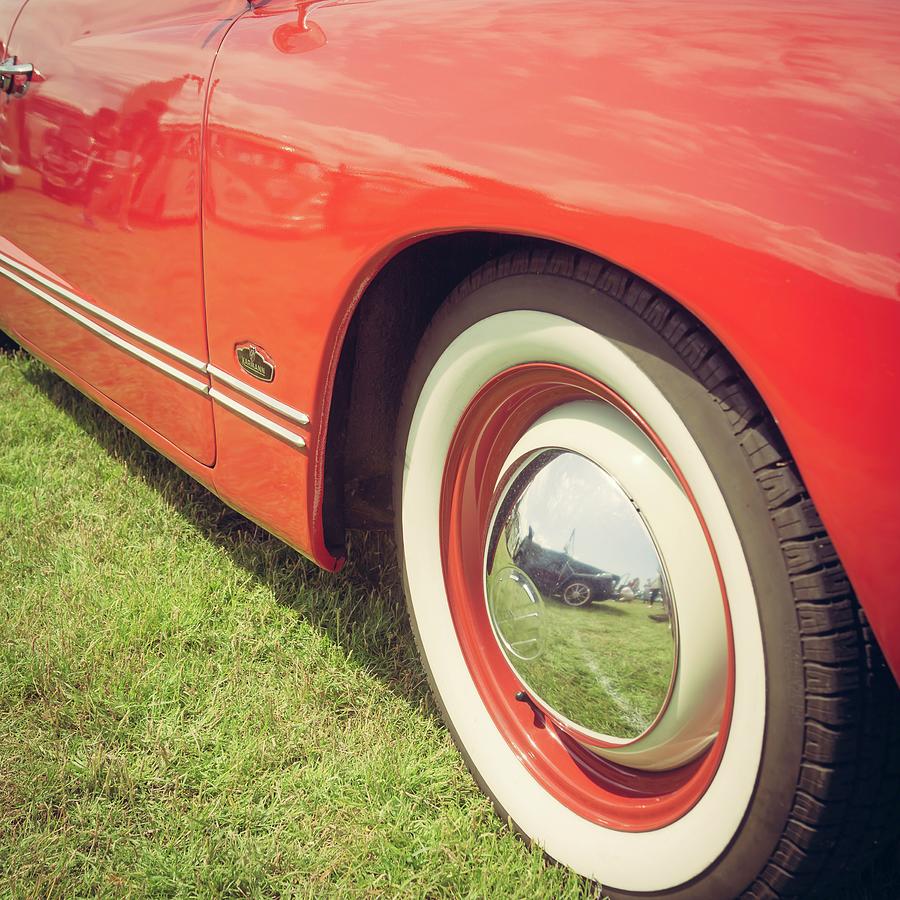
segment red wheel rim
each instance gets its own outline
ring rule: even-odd
[[[440,526],[443,571],[450,610],[464,658],[483,703],[501,734],[533,777],[554,797],[583,818],[620,831],[647,831],[661,828],[686,814],[701,798],[714,777],[726,745],[733,704],[734,682],[733,638],[723,579],[710,535],[692,492],[670,453],[644,421],[617,393],[589,376],[566,367],[547,363],[528,363],[503,371],[486,384],[470,402],[454,432],[444,471],[441,495]],[[679,768],[662,772],[639,771],[605,760],[588,751],[562,723],[515,699],[522,686],[493,635],[484,595],[484,551],[502,465],[518,439],[540,417],[560,404],[587,399],[606,401],[631,419],[653,442],[679,480],[704,530],[717,573],[725,612],[728,647],[728,675],[725,704],[717,739],[698,759]]]

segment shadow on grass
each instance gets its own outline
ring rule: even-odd
[[[230,507],[36,359],[29,359],[23,376],[95,442],[158,493],[207,540],[224,550],[236,564],[272,590],[277,601],[326,634],[395,692],[432,717],[438,718],[417,654],[406,614],[392,537],[386,532],[352,532],[349,537],[348,563],[338,575],[325,571]]]
[[[94,403],[38,361],[30,358],[23,376],[108,453],[160,494],[177,512],[191,522],[206,539],[225,550],[235,563],[272,589],[276,600],[325,633],[395,692],[433,718],[439,719],[420,665],[403,606],[402,589],[391,537],[383,532],[351,533],[347,564],[338,576],[323,571],[297,552],[231,508]],[[856,900],[893,900],[900,895],[900,847],[886,847],[866,870],[822,896],[852,897]],[[599,613],[624,615],[624,611],[606,604],[592,604],[591,609]]]

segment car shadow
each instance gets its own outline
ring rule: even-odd
[[[293,549],[230,507],[43,364],[35,361],[24,369],[24,377],[98,445],[164,498],[169,505],[192,524],[205,539],[226,552],[232,561],[273,592],[276,601],[328,636],[350,656],[400,696],[432,718],[439,718],[417,655],[404,604],[402,587],[391,534],[384,532],[350,532],[347,563],[338,575],[323,570]]]
[[[614,600],[606,600],[604,601],[593,601],[585,608],[596,614],[610,616],[627,616],[628,614],[625,610],[613,605],[617,602]]]
[[[599,601],[592,601],[582,606],[570,606],[563,601],[555,597],[549,597],[542,595],[545,603],[552,604],[561,608],[576,610],[580,610],[586,614],[591,614],[596,613],[601,615],[616,616],[624,616],[628,614],[625,611],[612,605],[615,601],[611,600]]]

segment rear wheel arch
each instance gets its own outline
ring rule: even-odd
[[[338,557],[344,552],[346,528],[390,528],[392,521],[391,477],[394,435],[405,378],[422,336],[451,290],[482,267],[493,264],[512,251],[546,261],[547,273],[581,277],[575,270],[602,272],[597,286],[622,299],[630,290],[647,309],[647,320],[653,325],[654,316],[667,318],[666,333],[693,343],[696,358],[687,361],[708,370],[707,385],[736,421],[746,426],[761,408],[767,418],[765,429],[773,444],[790,455],[784,438],[752,380],[725,343],[686,303],[670,296],[627,269],[586,250],[552,240],[502,232],[457,232],[428,236],[389,257],[359,297],[341,343],[330,395],[323,474],[322,517],[326,544]],[[771,483],[771,491],[806,492],[801,481],[785,475]],[[809,498],[798,515],[804,524],[825,530]],[[785,519],[782,527],[787,530],[795,526]]]
[[[358,299],[343,337],[331,387],[324,465],[323,526],[327,547],[338,556],[343,552],[346,528],[388,528],[391,524],[391,477],[395,426],[406,375],[422,335],[449,292],[482,264],[527,241],[513,235],[484,232],[458,232],[430,236],[399,250],[384,263]]]

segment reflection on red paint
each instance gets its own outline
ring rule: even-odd
[[[253,219],[236,258],[234,216],[211,214],[222,201],[227,161],[210,153],[205,234],[210,356],[227,368],[232,334],[254,332],[276,358],[305,360],[279,372],[278,398],[312,412],[311,484],[322,484],[323,423],[347,313],[380,265],[399,248],[431,234],[468,229],[534,234],[595,252],[636,272],[685,303],[730,347],[777,415],[863,600],[871,604],[879,627],[900,647],[900,611],[886,609],[883,559],[900,557],[900,527],[892,525],[900,494],[890,460],[900,448],[900,428],[883,412],[900,385],[893,349],[900,325],[896,223],[900,189],[900,26],[890,4],[828,3],[798,10],[773,2],[652,4],[534,0],[424,4],[410,0],[379,0],[373,3],[301,3],[306,28],[318,27],[325,40],[297,55],[278,49],[276,31],[298,26],[297,3],[273,2],[235,24],[217,61],[208,135],[214,146],[233,130],[247,146],[265,147],[259,169],[240,183]],[[302,496],[278,521],[310,517],[321,560],[321,490]],[[300,176],[283,189],[272,173],[300,163]],[[268,297],[264,320],[253,303],[234,304],[233,297]],[[278,459],[288,451],[272,442],[265,458]],[[254,71],[254,91],[246,89],[246,72]],[[237,494],[240,474],[226,476]]]

